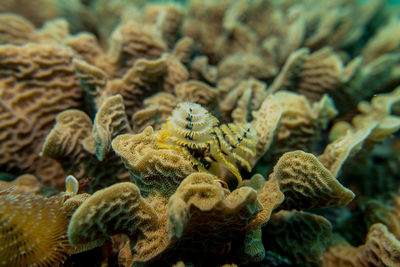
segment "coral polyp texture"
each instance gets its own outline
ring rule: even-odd
[[[286,152],[276,164],[271,175],[278,181],[280,188],[285,195],[285,204],[290,209],[296,208],[301,209],[316,207],[322,208],[330,206],[342,206],[348,204],[354,198],[355,194],[340,184],[329,170],[324,167],[314,155],[300,151]]]
[[[1,61],[0,66],[1,70],[0,79],[0,104],[1,128],[0,148],[2,152],[0,158],[1,166],[4,171],[27,173],[32,173],[42,180],[48,185],[57,186],[57,175],[65,176],[60,166],[50,159],[38,157],[43,141],[51,128],[55,118],[59,112],[71,108],[81,107],[82,93],[75,71],[71,65],[72,53],[69,49],[57,46],[29,44],[22,47],[9,45],[0,46]]]
[[[121,158],[130,174],[131,180],[139,186],[144,194],[149,194],[158,192],[164,195],[171,195],[180,183],[186,176],[195,171],[192,166],[188,158],[184,154],[172,149],[160,149],[157,145],[153,129],[149,125],[142,133],[134,135],[130,134],[121,135],[115,138],[112,142],[112,146],[114,150]]]
[[[1,0],[0,6],[0,266],[281,266],[400,266],[400,36],[400,5],[394,0],[278,0],[170,0],[164,1],[122,0]]]

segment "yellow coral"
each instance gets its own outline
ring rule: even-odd
[[[159,149],[156,144],[156,141],[152,127],[148,125],[142,133],[134,135],[130,134],[126,134],[120,135],[113,140],[112,145],[115,152],[120,156],[131,176],[131,180],[140,188],[142,194],[146,195],[150,195],[158,191],[163,195],[169,196],[175,192],[176,188],[184,178],[194,171],[190,163],[183,154],[171,149]]]

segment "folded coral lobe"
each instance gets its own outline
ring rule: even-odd
[[[72,52],[68,49],[59,46],[29,44],[22,46],[5,45],[0,47],[0,165],[3,170],[10,172],[22,172],[34,174],[48,185],[60,187],[63,181],[58,184],[57,176],[64,177],[64,173],[58,164],[54,160],[38,157],[41,146],[52,125],[57,114],[66,109],[80,107],[82,92],[72,64]]]
[[[140,189],[142,194],[149,195],[158,192],[164,195],[169,195],[173,194],[180,183],[185,177],[194,171],[191,164],[181,152],[170,149],[161,149],[156,146],[156,139],[152,127],[148,125],[142,133],[134,135],[130,134],[125,134],[117,136],[112,142],[112,146],[114,150],[121,158],[129,172],[132,180]]]
[[[338,182],[331,172],[326,168],[321,163],[314,155],[297,150],[299,151],[287,152],[281,157],[275,166],[274,171],[271,175],[277,179],[281,190],[285,195],[285,203],[282,205],[287,209],[325,208],[335,206],[346,206],[355,196],[355,194]]]

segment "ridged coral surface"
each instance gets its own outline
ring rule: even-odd
[[[355,197],[354,193],[341,185],[331,173],[331,172],[322,165],[314,155],[300,151],[286,152],[279,160],[275,166],[272,175],[278,182],[280,188],[285,195],[285,207],[289,209],[291,208],[304,209],[314,207],[324,208],[325,207],[346,205]]]
[[[35,265],[94,266],[306,266],[399,266],[400,215],[400,138],[400,0],[166,0],[0,0],[0,198],[0,227],[8,228],[0,233],[0,266],[23,266],[27,258],[8,256],[23,254],[28,248],[37,249],[39,244],[19,239],[51,240],[47,231],[55,231],[62,217],[63,232],[58,246],[46,242],[46,251],[32,250]]]
[[[121,134],[131,132],[130,126],[126,115],[122,97],[119,95],[115,95],[104,100],[97,113],[94,122],[93,132],[95,151],[96,156],[100,162],[105,158],[107,153],[111,150],[111,142],[113,138]]]
[[[396,266],[400,266],[400,260],[399,256],[400,250],[400,243],[387,229],[385,225],[379,223],[372,225],[367,236],[365,244],[358,247],[352,247],[348,245],[343,246],[333,247],[326,251],[322,257],[324,266]]]
[[[118,136],[113,140],[112,145],[114,150],[121,158],[129,172],[133,181],[139,186],[144,194],[147,195],[157,192],[166,195],[171,195],[182,180],[188,175],[194,171],[188,159],[186,159],[182,153],[169,149],[159,149],[156,144],[156,139],[153,130],[149,125],[142,133],[135,135],[127,134]]]
[[[57,186],[55,177],[64,173],[52,160],[37,157],[41,148],[41,144],[51,128],[56,115],[65,109],[79,107],[82,95],[74,70],[70,64],[73,55],[68,49],[56,46],[28,44],[24,47],[10,46],[1,46],[0,51],[0,66],[1,70],[0,79],[0,114],[1,118],[0,127],[2,134],[0,138],[0,151],[1,149],[0,163],[6,171],[32,172],[49,185]]]
[[[92,240],[97,239],[108,234],[125,233],[130,236],[134,236],[136,231],[143,232],[153,224],[156,224],[157,216],[153,209],[141,199],[138,188],[134,185],[130,183],[119,183],[105,190],[101,190],[97,192],[75,212],[68,230],[68,238],[72,244],[77,244],[86,243]]]
[[[261,208],[257,199],[257,195],[256,191],[248,187],[239,188],[228,194],[214,181],[212,175],[198,173],[194,173],[189,176],[179,187],[176,192],[170,199],[168,205],[168,217],[171,228],[171,237],[178,237],[183,251],[187,250],[193,253],[198,253],[205,252],[216,245],[225,243],[229,240],[234,239],[235,235],[243,234],[242,229],[258,212]],[[243,241],[251,242],[256,236]],[[252,255],[256,258],[261,256],[256,253]],[[265,253],[262,247],[260,253]],[[191,247],[185,244],[191,244]]]
[[[106,138],[103,140],[96,139],[98,143],[105,142],[95,148],[95,141],[92,135],[92,122],[88,115],[79,110],[70,109],[59,114],[56,118],[56,124],[48,135],[43,145],[40,155],[58,160],[63,167],[66,173],[72,174],[81,181],[91,177],[93,181],[88,184],[85,190],[91,192],[105,186],[113,184],[117,180],[126,180],[129,175],[122,167],[122,161],[112,152],[106,150],[111,147],[111,141]],[[108,161],[100,161],[96,155],[96,151],[101,157],[102,153],[108,152]],[[104,129],[107,125],[98,125],[100,121],[97,121],[96,126]],[[106,134],[112,136],[112,129],[108,128]],[[123,124],[123,120],[115,123],[119,125]],[[128,129],[122,126],[122,129],[115,129],[123,131]],[[104,114],[110,112],[110,110],[103,110]],[[120,98],[115,95],[114,100]],[[59,179],[65,179],[62,175]]]

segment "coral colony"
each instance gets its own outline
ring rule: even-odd
[[[178,2],[133,0],[70,0],[1,0],[0,6],[0,266],[269,266],[322,266],[327,267],[400,266],[400,7],[383,0],[195,0]]]

